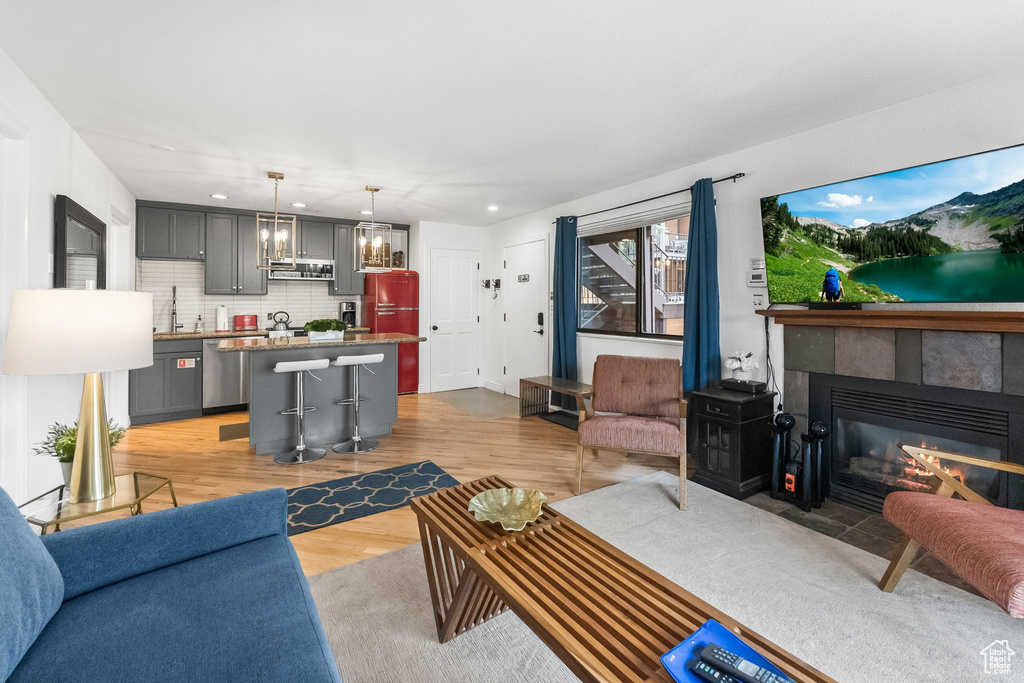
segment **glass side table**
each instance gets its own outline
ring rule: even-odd
[[[112,496],[87,503],[70,503],[70,494],[68,485],[61,485],[19,506],[20,510],[30,524],[41,528],[41,535],[45,535],[51,526],[54,531],[60,531],[60,525],[75,520],[128,508],[132,515],[142,514],[142,501],[166,485],[175,508],[177,504],[171,479],[137,472],[115,476],[116,491]]]

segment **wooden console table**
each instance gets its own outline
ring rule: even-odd
[[[520,379],[520,418],[549,413],[550,392],[559,393],[574,396],[576,405],[581,405],[581,400],[593,396],[593,386],[574,381],[550,376],[539,376]],[[579,419],[583,420],[583,411],[581,410]]]
[[[687,638],[709,619],[715,619],[777,665],[797,683],[836,683],[829,677],[622,552],[554,510],[546,508],[539,519],[518,532],[503,531],[499,525],[477,521],[467,508],[470,498],[487,489],[513,487],[506,480],[493,476],[413,499],[410,506],[417,515],[438,637],[442,643],[508,610],[516,613],[582,681],[672,683],[672,678],[661,665],[660,656]]]

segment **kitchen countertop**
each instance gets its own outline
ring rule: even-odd
[[[263,338],[254,340],[224,339],[218,345],[218,352],[265,351],[275,351],[291,349],[297,349],[390,343],[413,343],[424,342],[427,338],[401,333],[362,333],[342,340],[334,340],[312,341],[307,337],[293,337]]]
[[[153,337],[154,341],[165,341],[195,339],[211,339],[215,338],[226,339],[241,337],[267,337],[269,332],[265,329],[258,329],[245,331],[246,330],[219,332],[214,331],[194,332],[154,333]],[[370,328],[362,327],[353,327],[347,329],[354,333],[359,333],[368,332]]]

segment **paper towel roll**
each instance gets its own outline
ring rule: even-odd
[[[220,332],[225,331],[229,331],[230,329],[228,322],[228,313],[226,307],[222,305],[217,308],[216,319],[216,331]]]

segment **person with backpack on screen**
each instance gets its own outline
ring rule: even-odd
[[[829,302],[839,302],[845,294],[840,276],[836,268],[830,267],[825,275],[819,300],[823,299]]]

